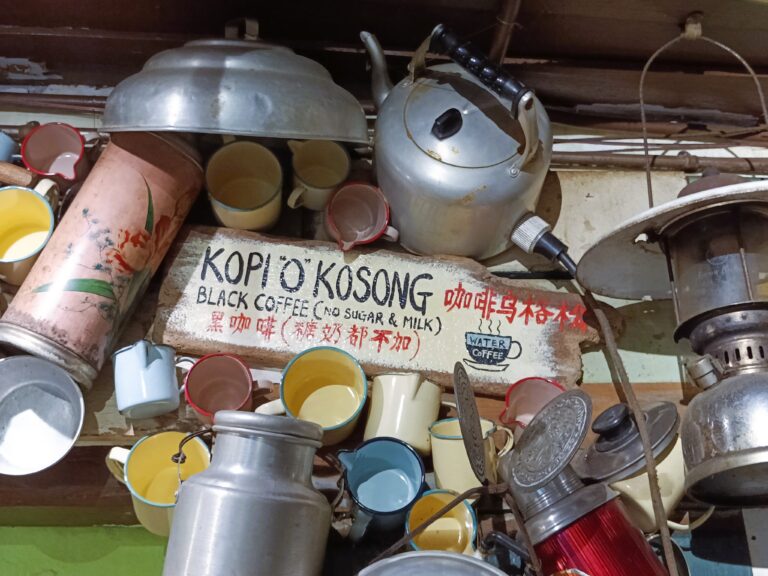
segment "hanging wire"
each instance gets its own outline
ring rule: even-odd
[[[751,66],[738,52],[716,40],[702,35],[702,13],[693,13],[687,17],[684,28],[680,35],[666,43],[654,52],[648,60],[642,70],[639,87],[639,96],[643,146],[645,158],[645,169],[649,208],[654,207],[651,172],[652,157],[649,151],[644,94],[644,86],[647,73],[656,58],[672,46],[683,40],[702,40],[722,49],[736,58],[745,68],[753,79],[758,94],[764,122],[768,124],[768,109],[763,90],[758,77]]]

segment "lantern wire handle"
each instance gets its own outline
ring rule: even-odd
[[[746,60],[735,50],[718,41],[703,35],[702,30],[703,13],[699,12],[694,12],[687,17],[684,28],[680,35],[661,46],[647,61],[642,70],[639,87],[639,96],[642,134],[649,208],[654,207],[651,173],[652,158],[649,151],[645,108],[644,91],[645,78],[650,67],[658,56],[677,43],[684,40],[702,40],[720,48],[735,57],[745,68],[754,81],[760,103],[764,123],[768,123],[768,109],[762,87],[756,73]]]

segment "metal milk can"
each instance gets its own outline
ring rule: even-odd
[[[164,565],[163,576],[247,576],[255,575],[284,576],[315,576],[321,573],[332,513],[326,498],[313,487],[311,480],[315,450],[321,446],[322,429],[314,423],[283,417],[235,411],[218,411],[215,416],[213,429],[216,437],[210,468],[184,481],[180,489]]]

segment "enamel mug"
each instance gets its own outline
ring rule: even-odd
[[[480,482],[474,474],[465,448],[458,418],[448,418],[436,422],[430,426],[430,431],[432,446],[432,453],[436,484],[438,488],[452,490],[460,494],[472,488],[481,486]],[[512,431],[508,428],[496,425],[493,421],[481,418],[481,427],[487,464],[486,469],[493,480],[496,473],[496,460],[508,453],[514,445],[514,437]],[[502,449],[497,453],[493,436],[496,431],[502,432],[508,437]]]
[[[174,411],[178,408],[180,393],[176,371],[175,352],[171,347],[152,343],[145,339],[113,352],[112,359],[113,364],[116,402],[119,412],[128,418],[135,419],[150,418]]]
[[[200,421],[208,425],[213,423],[214,414],[221,410],[237,410],[250,411],[253,406],[253,378],[249,368],[242,359],[232,354],[218,353],[205,355],[194,363],[185,377],[184,392],[186,401],[192,407]]]
[[[33,172],[40,175],[64,180],[69,182],[82,179],[86,174],[90,165],[85,150],[85,141],[77,129],[65,123],[47,123],[33,128],[27,135],[22,143],[21,152],[22,159],[26,167]]]
[[[619,480],[610,484],[611,488],[620,494],[621,499],[630,518],[635,525],[642,530],[649,533],[658,530],[652,505],[648,472],[644,470],[633,476]],[[656,461],[656,469],[663,504],[667,517],[673,512],[683,498],[685,491],[685,466],[680,438],[678,436],[671,448]],[[675,530],[686,530],[687,526],[668,521],[669,527]]]
[[[0,253],[0,279],[12,285],[20,286],[32,268],[42,250],[47,244],[54,230],[55,222],[54,214],[58,203],[58,187],[52,180],[42,179],[33,189],[16,186],[0,187]]]
[[[258,143],[247,141],[236,141],[222,147],[212,155],[206,167],[205,178],[210,201],[216,218],[223,225],[230,228],[253,230],[267,230],[274,226],[278,220],[281,212],[282,170],[279,161],[270,150]]]
[[[429,427],[437,419],[441,403],[441,387],[422,378],[418,373],[408,374],[386,374],[377,376],[373,379],[370,409],[364,433],[364,440],[383,436],[397,438],[411,445],[422,455],[429,455],[431,451]]]
[[[0,162],[11,162],[14,155],[18,150],[18,146],[15,140],[10,136],[4,132],[0,131]]]
[[[466,554],[472,556],[476,549],[478,522],[474,510],[468,501],[464,500],[432,523],[420,534],[411,541],[410,546],[415,550],[438,550]],[[458,494],[448,490],[430,490],[423,493],[421,497],[416,501],[408,512],[405,523],[406,535],[415,529],[452,501]]]
[[[349,155],[344,147],[335,142],[326,140],[312,140],[303,142],[292,140],[287,143],[293,154],[292,165],[294,178],[293,182],[294,188],[288,199],[287,203],[290,208],[304,207],[316,211],[324,210],[331,195],[348,177],[351,163]]]
[[[346,483],[354,503],[353,522],[349,536],[352,541],[359,541],[369,529],[389,530],[402,525],[408,510],[423,491],[425,479],[424,465],[418,453],[406,443],[393,438],[376,438],[365,442],[353,451],[340,450],[337,455],[343,466]]]
[[[140,439],[130,450],[119,447],[112,448],[106,458],[106,465],[118,481],[126,485],[131,494],[134,511],[139,521],[149,532],[161,536],[169,536],[179,486],[179,474],[182,481],[208,468],[210,461],[210,453],[208,447],[199,438],[195,438],[184,446],[184,452],[186,459],[183,464],[175,464],[171,457],[179,452],[179,444],[187,435],[180,432],[163,432]]]
[[[256,413],[269,414],[279,414],[286,413],[292,417],[313,422],[321,426],[323,430],[323,444],[327,446],[339,443],[348,437],[354,429],[367,398],[367,380],[361,366],[356,359],[346,352],[335,347],[313,347],[299,354],[290,361],[283,372],[280,388],[280,399],[260,406],[256,409]]]
[[[329,234],[335,239],[342,250],[347,251],[357,245],[368,244],[381,238],[391,242],[397,242],[400,233],[390,225],[390,211],[388,202],[380,189],[370,184],[364,183],[349,183],[338,189],[329,202],[326,208],[326,228]]]
[[[517,381],[508,387],[505,398],[505,406],[498,419],[514,431],[515,439],[518,441],[523,431],[537,413],[553,399],[564,392],[565,388],[557,381],[545,378],[535,377],[528,377]]]

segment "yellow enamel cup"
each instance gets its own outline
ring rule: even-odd
[[[130,491],[135,513],[140,523],[151,533],[168,537],[179,487],[178,476],[180,467],[182,481],[206,469],[210,462],[210,453],[206,445],[199,438],[195,438],[184,446],[185,462],[179,466],[172,461],[172,456],[179,452],[179,444],[187,435],[180,432],[163,432],[140,439],[130,450],[118,447],[111,448],[106,460],[106,465],[118,481],[124,483]]]
[[[212,155],[206,167],[206,184],[213,210],[218,221],[225,227],[252,230],[266,230],[275,225],[280,216],[282,201],[282,170],[279,162],[271,151],[258,143],[247,141],[237,141],[224,146]]]
[[[28,188],[10,186],[0,188],[0,239],[0,279],[12,285],[21,285],[54,231],[54,213],[48,201],[38,192]]]
[[[280,399],[261,406],[255,411],[259,413],[276,414],[284,411],[290,416],[316,423],[323,428],[323,444],[327,446],[339,443],[348,437],[354,429],[367,399],[367,381],[361,366],[356,359],[346,352],[335,347],[315,347],[304,351],[293,358],[286,367],[283,373],[280,389]]]
[[[465,500],[455,506],[445,514],[427,527],[427,529],[412,540],[410,546],[416,550],[432,550],[452,552],[473,555],[476,548],[477,531],[478,523],[474,510],[469,502]],[[408,534],[450,502],[459,494],[446,490],[431,490],[426,492],[417,500],[409,511],[405,523],[406,534]]]
[[[430,430],[435,481],[438,488],[452,490],[460,494],[469,489],[482,486],[472,469],[464,444],[459,422],[457,418],[448,418],[436,422],[430,426]],[[503,456],[511,450],[514,444],[514,436],[511,430],[503,426],[496,425],[493,421],[486,419],[481,419],[481,428],[484,441],[483,446],[486,453],[487,473],[491,480],[495,480],[497,459]],[[503,447],[497,454],[493,436],[496,431],[502,432],[508,437]]]
[[[292,208],[305,207],[311,210],[318,211],[324,210],[332,194],[347,178],[350,172],[351,162],[349,155],[344,147],[335,142],[326,140],[310,140],[305,142],[295,141],[288,141],[288,146],[293,154],[292,164],[294,175],[293,181],[294,188],[287,201],[288,206]]]

